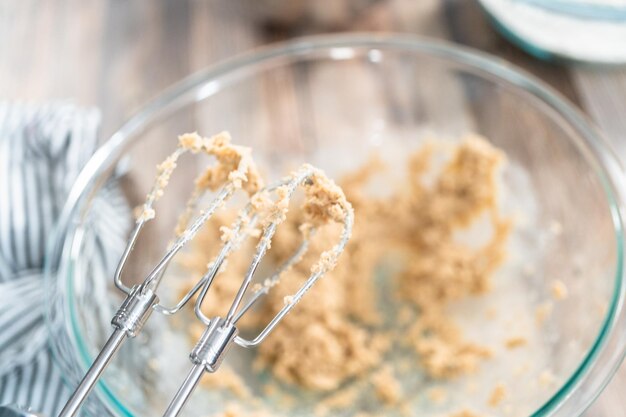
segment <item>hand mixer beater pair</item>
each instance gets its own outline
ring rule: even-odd
[[[231,145],[227,134],[223,133],[209,138],[202,138],[195,134],[186,134],[179,138],[179,147],[159,166],[156,181],[141,211],[114,276],[114,284],[128,296],[112,319],[113,332],[58,417],[74,417],[124,340],[138,335],[153,311],[166,315],[174,315],[196,296],[194,308],[195,315],[206,327],[189,356],[192,363],[191,368],[163,415],[169,417],[178,416],[204,373],[217,371],[230,347],[235,344],[245,348],[253,347],[261,343],[298,302],[317,280],[332,268],[349,239],[353,223],[353,211],[340,189],[319,171],[307,165],[277,183],[264,187],[247,148]],[[129,288],[121,282],[121,274],[140,232],[146,223],[155,217],[154,203],[161,197],[180,156],[186,152],[210,154],[218,162],[196,179],[195,188],[178,223],[176,237],[166,253],[141,284]],[[239,212],[233,224],[222,230],[223,246],[214,260],[209,264],[206,272],[184,296],[172,307],[166,307],[160,302],[157,291],[168,266],[174,257],[198,232],[203,225],[238,191],[243,190],[248,196],[248,202]],[[343,224],[336,244],[323,253],[298,291],[285,299],[285,304],[254,338],[248,339],[239,335],[237,325],[240,319],[279,282],[281,274],[302,259],[309,246],[309,240],[317,228],[333,222]],[[206,317],[201,308],[206,295],[228,257],[247,239],[257,239],[254,254],[233,301],[225,317]],[[305,221],[301,226],[302,241],[289,258],[277,267],[273,274],[263,280],[263,285],[251,285],[257,268],[270,247],[271,241],[278,227],[285,219],[290,200],[299,187],[304,188],[303,210]],[[215,193],[215,197],[200,211],[200,205],[208,193]]]

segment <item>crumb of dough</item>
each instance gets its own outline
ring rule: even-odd
[[[207,188],[214,191],[229,182],[233,184],[235,188],[242,188],[251,195],[260,189],[264,184],[252,157],[250,148],[231,144],[231,138],[228,132],[222,132],[214,136],[207,138],[201,138],[195,133],[180,135],[179,140],[181,147],[197,152],[201,150],[217,159],[217,164],[208,168],[196,181],[196,187]],[[200,147],[185,147],[190,140],[194,143],[201,142]]]
[[[506,397],[507,393],[505,386],[503,384],[499,384],[494,387],[491,393],[487,402],[490,407],[496,407],[501,404]]]
[[[156,212],[155,214],[155,210],[149,207],[136,207],[134,211],[135,211],[135,217],[138,223],[139,222],[145,222],[155,218]]]
[[[283,186],[276,189],[275,191],[278,197],[276,201],[275,200],[273,206],[274,204],[275,221],[281,222],[285,220],[289,205],[289,196],[287,186]]]
[[[182,148],[187,149],[194,153],[199,152],[202,148],[203,141],[201,137],[196,133],[187,133],[179,136],[179,143]]]
[[[547,318],[551,315],[553,310],[553,304],[549,300],[538,305],[535,310],[535,317],[537,324],[543,324]]]
[[[233,229],[229,227],[225,226],[221,226],[219,229],[221,233],[220,240],[225,243],[232,240],[235,236],[235,233]]]
[[[563,282],[559,280],[554,280],[551,286],[551,291],[552,295],[555,300],[562,300],[568,297],[568,291],[567,287],[564,282]]]
[[[392,369],[388,366],[384,366],[373,374],[371,380],[375,392],[378,398],[384,403],[388,405],[393,405],[398,403],[402,397],[403,393],[402,387],[400,383],[394,375]]]
[[[511,350],[514,349],[524,346],[528,343],[528,341],[525,337],[519,336],[514,336],[505,340],[504,344],[506,348]]]
[[[306,164],[302,169],[311,171],[312,173],[310,180],[305,182],[304,187],[306,196],[304,205],[302,209],[304,221],[314,226],[319,226],[327,223],[331,221],[339,223],[344,221],[345,216],[345,212],[350,206],[346,199],[344,192],[333,180],[329,178],[320,170]]]
[[[251,199],[251,204],[254,211],[262,217],[261,228],[265,229],[271,222],[282,223],[286,218],[289,206],[289,196],[287,188],[284,186],[278,188],[272,192],[264,190],[254,195]],[[272,193],[276,194],[277,198],[273,200]]]
[[[435,387],[428,390],[427,395],[429,399],[432,403],[439,404],[440,404],[444,403],[447,397],[447,392],[444,388],[440,387]]]
[[[265,211],[270,210],[273,204],[273,200],[271,198],[270,193],[266,191],[267,192],[259,192],[255,194],[250,198],[250,202],[253,208],[257,212],[261,212]]]
[[[488,292],[491,287],[491,277],[506,255],[506,243],[511,227],[511,220],[502,216],[498,206],[498,172],[504,161],[504,155],[483,139],[471,136],[453,147],[439,174],[427,186],[425,180],[438,147],[431,143],[409,157],[406,180],[397,182],[400,186],[387,197],[371,197],[365,190],[368,181],[385,168],[382,162],[373,162],[345,176],[338,186],[323,177],[305,183],[305,208],[291,207],[288,217],[277,230],[267,257],[276,266],[292,255],[304,236],[321,223],[331,222],[310,235],[309,250],[296,265],[281,275],[280,283],[267,294],[265,303],[246,317],[248,327],[265,323],[278,312],[315,269],[333,266],[331,255],[322,255],[328,251],[329,242],[336,242],[342,231],[340,220],[346,209],[340,189],[354,209],[355,219],[352,237],[335,268],[317,283],[258,348],[255,369],[266,368],[280,381],[308,389],[326,392],[336,390],[352,379],[378,372],[384,365],[384,355],[395,341],[385,327],[382,313],[376,309],[377,291],[374,281],[376,267],[392,258],[400,267],[393,278],[398,287],[397,302],[407,306],[399,316],[408,327],[402,336],[415,352],[417,362],[428,376],[442,380],[474,373],[483,361],[492,356],[491,349],[467,339],[447,312],[447,307],[454,302]],[[233,253],[231,261],[207,295],[206,308],[217,314],[231,300],[250,259],[251,247]],[[217,218],[208,224],[193,243],[191,257],[185,260],[187,266],[197,277],[213,254],[206,251],[220,237],[219,226],[228,225],[228,221]],[[486,213],[491,225],[492,235],[482,247],[469,247],[456,242],[455,233]],[[272,199],[257,195],[252,199],[256,210],[264,210],[271,205]]]

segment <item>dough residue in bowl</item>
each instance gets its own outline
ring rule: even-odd
[[[361,390],[371,390],[384,407],[400,407],[406,394],[394,378],[395,371],[384,359],[400,346],[412,351],[414,364],[430,378],[446,380],[473,373],[494,353],[488,348],[467,338],[448,312],[450,304],[489,292],[493,273],[506,257],[506,242],[511,229],[511,220],[502,215],[498,206],[498,173],[505,160],[504,154],[480,137],[469,136],[451,148],[432,141],[409,156],[403,179],[389,184],[391,193],[383,197],[372,196],[366,187],[373,178],[384,173],[386,164],[374,160],[344,177],[340,184],[354,208],[355,222],[352,237],[336,267],[317,283],[258,349],[256,369],[267,369],[280,382],[319,392],[336,392],[354,381],[371,379]],[[301,261],[284,273],[278,286],[272,289],[262,307],[246,318],[245,326],[253,328],[273,317],[309,275],[330,242],[335,242],[340,232],[340,225],[330,225],[311,236],[310,248]],[[334,217],[339,213],[326,199],[329,194],[317,195],[314,188],[309,190],[310,203],[303,209],[294,209],[277,231],[268,257],[276,266],[290,256],[301,241],[302,224],[314,224],[321,215]],[[206,304],[210,314],[221,314],[232,299],[250,258],[252,248],[241,247],[209,292]],[[206,269],[206,264],[214,254],[206,251],[207,243],[219,238],[219,228],[228,224],[228,215],[220,215],[207,225],[181,263],[196,277]],[[491,233],[478,245],[469,245],[458,240],[457,233],[469,227],[479,219],[486,219]],[[381,269],[389,272],[390,296],[400,308],[390,312],[379,309],[381,295],[377,277]],[[441,166],[435,166],[435,156],[447,155]]]

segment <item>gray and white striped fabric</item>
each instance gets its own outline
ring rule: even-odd
[[[48,415],[56,415],[69,395],[69,391],[62,382],[60,372],[53,364],[47,342],[48,332],[45,326],[45,297],[42,272],[46,242],[74,181],[80,171],[97,147],[97,132],[100,120],[99,111],[91,109],[81,109],[69,103],[54,103],[42,105],[0,102],[0,404],[20,404]],[[125,200],[115,185],[111,183],[107,188],[109,196],[96,207],[94,221],[106,223],[106,218],[128,218],[128,208]],[[95,245],[104,270],[116,262],[111,256],[110,245],[119,245],[120,236],[110,235],[123,233],[123,228],[110,228],[105,223]]]

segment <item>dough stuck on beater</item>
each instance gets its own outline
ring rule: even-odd
[[[156,213],[152,206],[163,194],[176,167],[180,156],[187,152],[196,154],[201,152],[215,158],[216,164],[208,167],[195,181],[195,187],[186,210],[180,217],[177,232],[178,236],[186,227],[194,206],[201,194],[206,190],[215,191],[219,188],[228,184],[234,189],[243,189],[251,196],[263,186],[263,182],[251,155],[251,149],[246,147],[231,144],[231,137],[226,131],[205,139],[196,133],[187,133],[179,136],[177,149],[157,166],[157,177],[154,186],[147,196],[144,206],[136,209],[136,215],[137,221],[145,222],[154,218]]]

